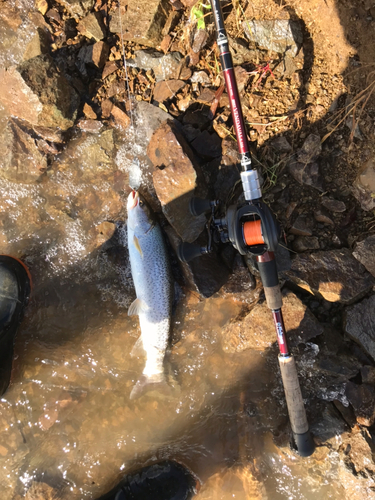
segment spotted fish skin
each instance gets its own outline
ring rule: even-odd
[[[141,335],[137,345],[141,344],[146,355],[146,363],[141,377],[137,382],[132,391],[130,397],[134,399],[145,393],[149,384],[161,383],[165,381],[163,363],[169,335],[172,300],[172,280],[169,260],[163,236],[160,227],[154,219],[150,209],[137,192],[133,191],[128,197],[128,245],[132,275],[137,297],[129,309],[129,315],[138,314],[140,323]]]

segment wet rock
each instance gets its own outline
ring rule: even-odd
[[[118,149],[116,159],[119,169],[128,174],[130,186],[136,189],[142,189],[143,194],[154,211],[161,211],[160,203],[158,202],[153,183],[153,176],[154,168],[146,153],[147,147],[152,136],[156,129],[164,122],[168,119],[173,120],[171,116],[160,108],[144,101],[136,102],[133,111],[133,126],[128,127],[124,133],[124,141]]]
[[[343,421],[339,417],[332,406],[327,406],[323,411],[316,422],[315,421],[311,427],[311,431],[319,444],[327,443],[337,451],[342,440],[338,438],[347,430],[347,427]]]
[[[285,276],[302,288],[330,302],[340,302],[344,304],[350,304],[358,300],[371,290],[375,282],[374,278],[365,269],[351,254],[350,249],[344,248],[339,250],[321,251],[311,254],[299,254],[292,261],[292,265],[290,270],[285,272]]]
[[[116,225],[112,222],[105,221],[95,227],[95,229],[97,233],[97,246],[106,245],[111,238],[112,238],[114,234],[116,229]]]
[[[322,149],[321,145],[321,141],[320,137],[314,134],[310,134],[306,139],[301,149],[297,154],[298,161],[306,164],[309,163],[313,163],[317,159],[320,154]]]
[[[166,81],[157,82],[154,89],[154,99],[159,102],[163,102],[173,97],[180,90],[186,85],[186,82],[179,80],[170,80]]]
[[[353,252],[353,256],[366,267],[366,268],[375,278],[375,235],[372,235],[361,241],[357,243]]]
[[[1,176],[14,182],[25,183],[35,182],[47,168],[47,159],[45,155],[40,152],[31,131],[11,120],[7,124],[5,128],[0,135]]]
[[[60,4],[64,6],[71,16],[75,17],[76,16],[83,16],[93,9],[95,2],[95,0],[55,0]]]
[[[0,14],[1,66],[8,69],[36,56],[49,52],[49,46],[51,42],[48,26],[41,14],[37,12],[29,12],[27,17],[22,8],[20,9],[9,2],[4,2],[0,4]]]
[[[121,23],[120,20],[120,9],[116,10],[111,18],[109,27],[111,32],[116,33],[121,33],[121,25],[123,28],[123,36],[124,40],[131,41],[143,45],[151,47],[156,47],[162,41],[163,35],[163,29],[167,21],[171,8],[171,3],[167,0],[139,0],[136,2],[130,2],[126,5],[126,9],[121,8]]]
[[[255,469],[253,464],[250,463],[246,465],[235,465],[223,471],[217,473],[208,478],[199,492],[194,498],[197,500],[210,500],[214,499],[227,500],[234,498],[257,500],[263,500],[268,499],[265,487]]]
[[[336,213],[340,213],[346,211],[346,206],[344,202],[337,200],[329,198],[323,198],[321,201],[322,205],[327,209],[332,212]]]
[[[25,500],[55,500],[59,495],[58,491],[47,484],[46,483],[33,481],[27,491],[25,496]]]
[[[124,129],[128,128],[131,122],[131,120],[129,116],[121,109],[117,106],[113,106],[111,110],[111,117],[113,118],[114,124],[118,127],[122,129]]]
[[[284,136],[278,136],[270,142],[272,147],[277,151],[280,153],[287,153],[292,151],[292,147]]]
[[[184,241],[193,242],[200,234],[204,228],[206,220],[204,214],[198,217],[192,216],[189,209],[189,202],[195,194],[198,181],[197,169],[199,169],[189,146],[175,125],[169,121],[160,126],[153,135],[148,146],[147,153],[155,168],[153,175],[154,187],[162,206],[163,213],[179,235]]]
[[[363,170],[359,174],[354,183],[352,191],[354,196],[359,202],[363,210],[369,211],[375,208],[375,161],[372,157],[364,166]]]
[[[181,261],[180,266],[187,285],[192,291],[196,291],[202,296],[206,298],[210,297],[214,294],[219,291],[222,286],[227,282],[229,275],[229,270],[224,264],[216,252],[214,252],[196,258],[187,263]],[[165,231],[173,248],[176,253],[178,248],[182,241],[171,226],[166,226]],[[207,243],[206,234],[194,242],[204,247]]]
[[[311,218],[305,215],[299,215],[293,224],[289,232],[292,234],[303,236],[311,236],[312,234],[313,220],[312,222]]]
[[[256,287],[255,279],[244,262],[242,256],[236,252],[234,261],[232,265],[232,270],[229,278],[222,288],[222,293],[234,294],[236,300],[238,300],[250,304],[258,300],[262,291],[262,286],[260,285]]]
[[[276,341],[276,336],[274,324],[271,320],[272,316],[266,302],[254,306],[250,313],[245,317],[227,325],[222,331],[223,347],[226,352],[231,353],[240,352],[247,349],[265,350],[272,346]],[[294,346],[313,338],[323,333],[323,328],[312,313],[307,308],[293,293],[287,290],[283,290],[283,313],[289,346]]]
[[[375,360],[375,295],[363,300],[359,303],[347,308],[344,321],[345,332],[367,352]]]
[[[77,123],[77,127],[86,132],[95,133],[99,133],[103,126],[103,124],[99,121],[91,119],[86,119],[88,120],[81,120]]]
[[[362,383],[371,385],[375,386],[375,367],[366,365],[361,368],[361,371]]]
[[[42,55],[25,62],[16,69],[11,67],[8,71],[0,68],[0,100],[10,115],[16,116],[33,124],[48,127],[58,127],[65,130],[73,125],[76,115],[79,102],[79,97],[63,75],[59,73],[51,57],[47,55]]]
[[[293,250],[300,253],[300,252],[304,252],[310,250],[319,250],[320,246],[318,238],[316,237],[299,236],[292,242]]]
[[[119,171],[114,161],[114,148],[113,129],[108,129],[96,134],[84,133],[70,141],[66,149],[58,156],[52,164],[48,174],[48,180],[45,185],[45,191],[47,199],[46,210],[52,219],[59,218],[59,212],[68,210],[72,221],[79,218],[79,224],[97,225],[104,220],[115,220],[123,215],[123,202],[121,195],[129,183],[128,177],[120,182],[116,182]],[[91,251],[96,245],[97,234],[95,230],[83,246],[82,251]],[[71,191],[71,186],[74,186],[74,192]]]
[[[361,475],[365,477],[371,477],[375,472],[375,466],[373,460],[373,450],[369,442],[368,435],[364,431],[352,433],[349,439],[350,449],[349,447],[348,455],[356,473]]]
[[[289,163],[289,171],[293,178],[302,185],[307,185],[313,187],[319,191],[323,192],[324,191],[322,178],[321,177],[318,163],[313,163],[305,164],[297,161],[293,161]]]
[[[105,27],[103,23],[102,17],[99,12],[95,12],[89,14],[81,20],[77,25],[77,30],[84,36],[89,39],[93,39],[98,42],[103,39],[106,35],[106,31]]]
[[[245,20],[242,25],[247,38],[252,42],[265,49],[283,54],[287,54],[293,57],[296,56],[303,41],[302,29],[300,23],[296,21],[286,20]]]
[[[153,70],[156,82],[173,79],[177,78],[182,55],[178,52],[171,52],[167,54],[150,49],[146,49],[144,50],[139,50],[135,52],[135,57],[127,61],[129,66],[143,69],[146,71]]]
[[[348,381],[346,385],[346,395],[354,410],[358,424],[369,427],[375,422],[375,389],[373,386],[366,384],[359,385],[352,382]]]
[[[314,210],[314,216],[315,220],[321,223],[328,224],[334,226],[334,223],[332,219],[325,214],[320,210],[316,210],[315,212]]]
[[[203,85],[211,85],[211,81],[210,78],[205,71],[196,71],[198,72],[194,72],[190,80],[193,83],[199,83]]]
[[[79,53],[78,57],[83,63],[95,66],[99,68],[105,67],[104,66],[108,57],[109,52],[109,48],[107,44],[103,41],[99,41],[92,45],[82,47]]]
[[[191,145],[198,154],[203,158],[208,159],[217,158],[221,156],[221,140],[219,136],[214,132],[210,134],[206,129],[194,139],[191,143]]]

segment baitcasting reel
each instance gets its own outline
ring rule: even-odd
[[[220,202],[216,200],[212,201],[193,197],[190,201],[190,211],[192,215],[197,216],[212,211],[207,224],[208,236],[208,244],[204,248],[196,244],[184,242],[178,247],[178,256],[181,261],[188,262],[194,258],[212,251],[212,243],[215,233],[218,234],[219,240],[224,243],[231,242],[241,255],[249,254],[256,257],[262,255],[267,251],[272,252],[276,251],[281,233],[280,227],[267,205],[261,201],[247,202],[240,206],[236,204],[229,206],[225,214],[217,218],[216,214],[220,214]]]

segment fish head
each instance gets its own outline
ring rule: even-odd
[[[128,219],[128,225],[135,231],[139,234],[143,234],[149,231],[154,224],[154,220],[153,215],[149,207],[141,195],[137,191],[133,190],[129,195],[127,203]]]

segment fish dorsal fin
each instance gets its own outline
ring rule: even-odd
[[[134,245],[137,250],[140,254],[143,259],[143,253],[141,248],[139,242],[138,238],[134,235],[133,240]]]
[[[130,316],[134,315],[138,315],[143,312],[147,311],[149,308],[147,304],[143,301],[138,298],[133,301],[128,310],[128,315]]]

